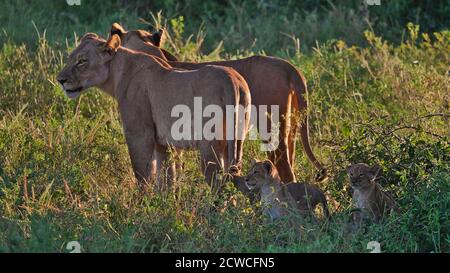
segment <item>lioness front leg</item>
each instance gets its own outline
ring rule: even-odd
[[[137,180],[139,188],[143,190],[152,177],[152,158],[153,152],[155,145],[153,140],[153,136],[147,132],[143,131],[144,132],[125,132],[130,157],[134,173]]]
[[[153,155],[155,148],[155,131],[151,114],[148,109],[137,107],[134,103],[127,101],[119,101],[119,108],[123,124],[124,132],[135,177],[141,190],[144,190],[145,186],[152,178],[152,170],[154,173],[153,162]]]

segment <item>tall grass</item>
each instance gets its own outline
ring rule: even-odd
[[[316,45],[316,41],[321,44],[331,39],[342,39],[350,45],[365,45],[364,30],[371,29],[385,39],[398,45],[407,36],[403,29],[408,22],[423,26],[425,32],[432,33],[447,29],[450,24],[449,18],[450,8],[447,0],[407,0],[385,1],[379,6],[368,6],[364,0],[339,1],[335,0],[232,0],[184,0],[180,1],[154,0],[139,0],[130,2],[122,0],[101,1],[95,0],[82,0],[80,6],[70,6],[63,0],[34,1],[30,0],[2,0],[0,14],[0,30],[8,33],[8,37],[17,42],[35,46],[38,29],[42,33],[45,29],[47,38],[52,45],[64,46],[67,38],[73,43],[74,35],[90,31],[105,35],[112,22],[117,21],[129,28],[152,28],[153,24],[152,15],[161,10],[168,21],[167,27],[171,28],[170,20],[184,18],[185,28],[183,39],[187,39],[192,34],[196,34],[203,25],[205,36],[202,52],[212,52],[222,41],[226,50],[234,55],[245,49],[257,52],[263,51],[272,55],[295,51],[293,40],[298,40],[298,44],[303,51],[309,51]],[[0,36],[0,43],[6,39]]]
[[[320,159],[330,167],[332,178],[321,186],[329,197],[334,220],[329,223],[321,220],[320,224],[304,223],[299,227],[292,227],[287,220],[267,225],[257,206],[253,206],[229,184],[222,197],[213,196],[200,174],[195,154],[189,153],[183,157],[186,169],[176,187],[175,194],[140,196],[135,186],[115,102],[98,91],[91,90],[76,101],[69,101],[55,84],[55,76],[62,66],[68,45],[50,45],[42,34],[39,39],[24,37],[39,42],[29,45],[19,44],[10,39],[1,46],[0,58],[0,252],[65,252],[67,242],[77,240],[87,252],[365,252],[368,241],[380,241],[385,252],[450,252],[450,212],[449,79],[446,75],[449,58],[449,31],[444,31],[429,35],[420,32],[412,23],[405,31],[408,35],[401,44],[395,45],[369,31],[363,37],[365,46],[350,46],[344,40],[333,40],[317,45],[311,54],[281,52],[309,78],[310,94],[311,137],[314,149]],[[403,212],[387,219],[383,224],[373,225],[354,233],[348,231],[351,194],[344,169],[349,163],[361,161],[379,165],[384,169],[380,183],[398,199]],[[198,50],[202,38],[185,41],[184,21],[178,19],[168,23],[172,41],[167,47],[187,59],[205,60],[220,57],[221,48],[212,56],[200,54]],[[295,172],[302,181],[313,181],[314,170],[298,147]],[[265,158],[253,141],[246,144],[245,170],[252,157]],[[228,59],[254,54],[248,47],[237,55],[226,51]],[[12,5],[7,8],[20,8]]]

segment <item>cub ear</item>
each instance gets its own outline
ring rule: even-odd
[[[116,35],[112,35],[106,43],[105,47],[106,47],[107,52],[111,54],[111,55],[115,53],[121,45],[121,40],[119,36],[120,35],[114,34]]]
[[[353,164],[349,164],[348,166],[347,164],[346,170],[349,174],[353,166]]]
[[[124,35],[126,32],[124,28],[119,24],[118,23],[114,23],[111,27],[110,34],[111,37],[115,35],[117,35],[122,39]]]
[[[370,172],[372,175],[374,180],[379,174],[380,174],[382,170],[381,166],[377,165],[373,166],[370,168]]]
[[[166,37],[165,33],[163,29],[160,29],[160,30],[152,35],[153,44],[158,47],[160,47],[165,43]]]
[[[81,39],[80,41],[83,42],[90,39],[98,39],[98,35],[94,33],[86,33]]]
[[[264,161],[263,165],[265,170],[267,174],[272,174],[274,167],[273,163],[269,160],[265,160],[267,161]]]

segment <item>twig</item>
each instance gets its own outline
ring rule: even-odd
[[[417,131],[421,131],[425,133],[441,139],[443,139],[446,137],[437,134],[422,130],[423,129],[413,126],[404,126],[396,128],[390,132],[384,135],[389,135],[393,134],[398,131],[406,129],[412,129]]]

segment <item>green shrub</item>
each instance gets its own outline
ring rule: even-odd
[[[199,173],[197,155],[191,152],[184,154],[185,171],[176,186],[175,194],[139,196],[134,181],[115,101],[97,91],[90,91],[76,101],[69,101],[56,85],[55,76],[62,66],[67,49],[73,44],[63,45],[59,37],[75,30],[79,36],[86,31],[107,30],[112,18],[119,20],[131,14],[129,20],[134,23],[141,10],[130,13],[116,9],[122,1],[111,1],[100,14],[78,7],[80,22],[74,26],[48,25],[58,31],[37,40],[31,35],[27,24],[20,25],[26,31],[19,34],[12,32],[15,20],[26,20],[29,13],[36,17],[36,22],[57,22],[62,15],[57,13],[51,17],[39,13],[43,8],[61,10],[69,9],[63,4],[34,2],[28,7],[7,2],[6,10],[13,14],[19,12],[25,15],[15,19],[1,15],[0,21],[9,33],[0,50],[0,252],[67,252],[67,242],[79,240],[83,252],[367,252],[367,242],[380,241],[385,252],[449,252],[450,238],[449,116],[449,84],[447,76],[449,38],[448,30],[431,34],[421,34],[413,24],[409,25],[403,42],[397,45],[370,32],[361,33],[361,46],[351,46],[349,40],[333,39],[319,45],[311,52],[286,50],[289,43],[276,39],[264,41],[253,48],[236,35],[210,55],[201,54],[200,48],[203,43],[209,48],[207,39],[229,36],[235,26],[229,22],[233,10],[251,14],[263,10],[263,17],[249,16],[250,26],[266,26],[261,22],[277,20],[272,30],[279,30],[283,24],[283,17],[298,1],[292,1],[283,6],[280,18],[271,19],[271,12],[279,2],[258,1],[256,10],[250,10],[244,2],[218,12],[222,4],[208,1],[199,9],[186,5],[183,21],[177,16],[171,20],[169,31],[172,41],[168,46],[183,58],[201,60],[218,59],[223,52],[228,59],[247,56],[262,48],[277,52],[302,70],[309,80],[311,139],[316,154],[330,169],[331,179],[321,185],[329,197],[334,221],[317,225],[306,223],[293,227],[288,221],[266,224],[258,206],[253,206],[229,184],[223,197],[213,196]],[[380,165],[384,171],[378,181],[398,199],[402,212],[356,233],[349,233],[347,227],[351,205],[351,194],[345,170],[348,164],[361,161]],[[316,172],[304,156],[299,144],[295,171],[300,181],[311,182]],[[205,25],[204,31],[191,40],[184,39],[192,30],[192,15],[197,10],[202,20],[219,22]],[[265,158],[255,142],[246,142],[245,168],[252,157]],[[273,36],[269,29],[255,30],[242,20],[241,27],[251,35]],[[316,9],[313,1],[305,1],[304,9],[319,14],[330,12]],[[236,54],[230,41],[247,45]],[[293,17],[296,26],[302,17]],[[307,19],[316,23],[321,17]],[[218,26],[227,25],[222,32]]]

